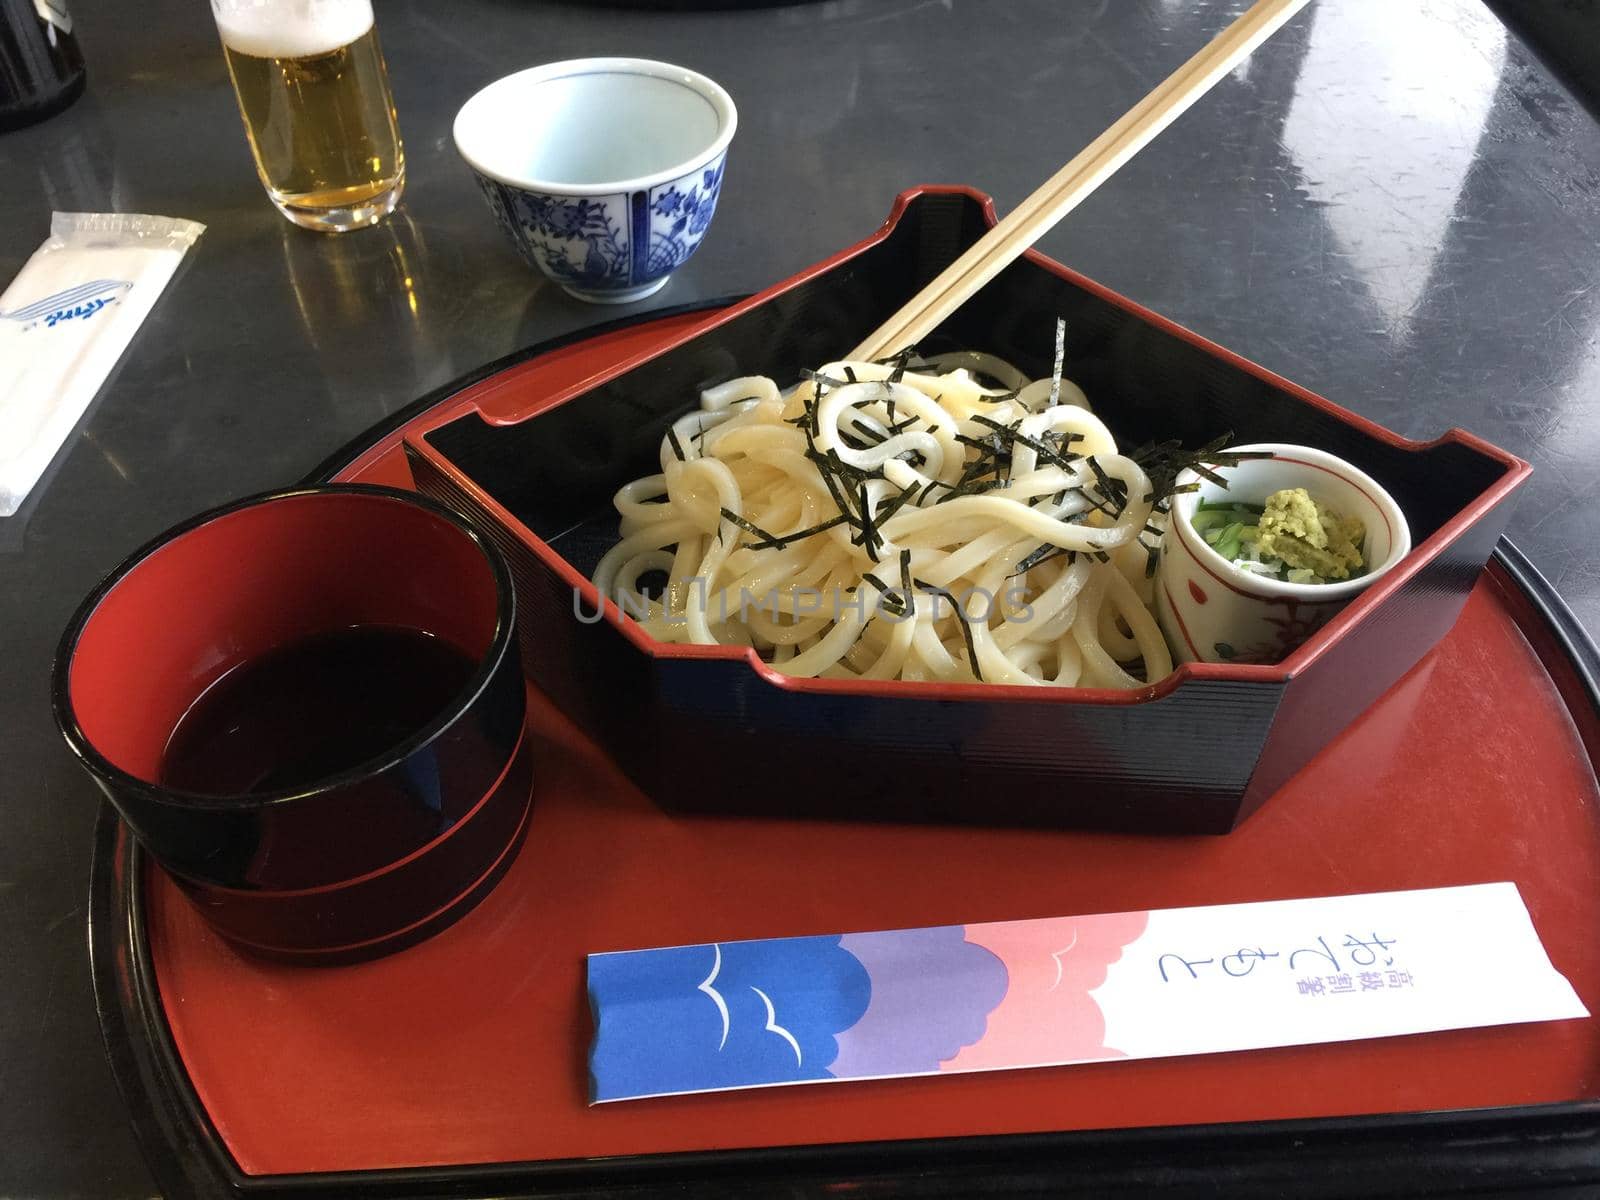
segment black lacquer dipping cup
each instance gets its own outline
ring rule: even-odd
[[[331,485],[256,496],[195,517],[135,553],[87,598],[66,631],[56,661],[52,702],[65,739],[140,841],[226,939],[258,953],[305,962],[342,962],[385,954],[443,929],[481,899],[508,868],[525,834],[531,800],[531,774],[512,580],[498,549],[456,513],[412,493],[360,485]]]

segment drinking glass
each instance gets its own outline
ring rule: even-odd
[[[375,224],[395,208],[404,186],[404,159],[385,63],[380,49],[370,0],[211,0],[223,50],[259,176],[274,205],[293,223],[318,231],[337,232]]]

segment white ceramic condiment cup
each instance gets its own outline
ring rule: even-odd
[[[1290,654],[1360,592],[1396,565],[1412,548],[1406,519],[1392,497],[1367,474],[1329,453],[1293,444],[1262,443],[1229,448],[1272,455],[1215,471],[1229,483],[1226,489],[1190,471],[1179,475],[1178,486],[1197,482],[1200,489],[1176,495],[1162,544],[1156,590],[1158,618],[1178,662],[1276,663]],[[1340,515],[1357,517],[1366,529],[1363,548],[1368,570],[1356,578],[1325,584],[1291,583],[1243,570],[1218,554],[1190,524],[1200,502],[1231,500],[1260,505],[1276,490],[1299,487]]]
[[[472,96],[457,114],[453,130],[456,147],[471,168],[490,207],[525,259],[571,294],[586,301],[620,303],[641,299],[655,292],[698,247],[712,219],[721,186],[727,150],[737,126],[736,107],[726,91],[708,77],[682,67],[644,59],[590,58],[537,66],[499,79]]]

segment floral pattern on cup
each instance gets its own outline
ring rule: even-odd
[[[1358,594],[1410,552],[1410,534],[1403,514],[1390,495],[1366,474],[1337,457],[1309,447],[1281,444],[1261,444],[1234,448],[1270,454],[1217,472],[1230,482],[1226,490],[1188,471],[1179,477],[1179,485],[1196,484],[1200,490],[1177,494],[1161,548],[1155,589],[1157,616],[1177,661],[1247,664],[1280,663],[1308,640]],[[1352,579],[1324,584],[1296,584],[1242,570],[1215,552],[1189,524],[1199,502],[1228,498],[1260,505],[1272,491],[1304,486],[1312,496],[1338,512],[1359,517],[1365,528],[1366,572]]]
[[[680,191],[678,180],[654,191],[649,207],[653,216],[650,247],[646,267],[650,277],[665,273],[682,264],[699,245],[715,212],[725,164],[720,160],[701,172],[699,181]]]
[[[475,172],[478,184],[500,224],[511,235],[524,259],[561,285],[588,298],[632,298],[637,290],[656,284],[695,253],[709,227],[720,193],[726,159],[720,158],[707,167],[651,189],[601,196],[560,196],[515,187]]]
[[[588,289],[627,286],[631,264],[626,195],[602,197],[551,197],[525,191],[478,175],[478,184],[499,222],[511,236],[524,260],[556,281]]]
[[[1223,641],[1214,642],[1211,648],[1217,661],[1254,664],[1275,663],[1286,657],[1325,624],[1342,603],[1310,604],[1288,599],[1280,602],[1282,606],[1281,615],[1264,615],[1265,629],[1258,631],[1264,635],[1254,642],[1239,646]]]

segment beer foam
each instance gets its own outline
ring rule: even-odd
[[[370,30],[375,20],[370,0],[292,0],[292,3],[267,6],[225,4],[215,15],[223,44],[235,52],[263,58],[294,58],[325,54],[349,44]]]

